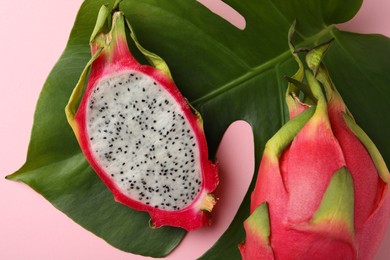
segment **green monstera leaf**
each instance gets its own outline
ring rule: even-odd
[[[224,1],[245,17],[246,27],[241,31],[194,0],[123,0],[119,6],[132,25],[139,41],[145,48],[163,57],[170,67],[172,75],[183,94],[202,115],[211,156],[214,156],[223,134],[230,124],[239,119],[247,121],[253,128],[255,147],[255,163],[258,167],[265,142],[283,125],[287,118],[284,96],[287,83],[283,79],[283,75],[293,75],[296,70],[296,64],[289,50],[287,35],[292,22],[297,20],[297,31],[294,41],[297,47],[312,47],[331,38],[335,40],[324,61],[335,83],[358,122],[376,143],[386,161],[390,164],[390,141],[387,136],[390,120],[383,112],[390,111],[390,74],[387,70],[390,66],[390,39],[379,35],[362,35],[338,30],[334,24],[350,20],[359,9],[362,0],[250,0],[246,1],[230,0]],[[81,7],[65,51],[51,72],[44,86],[37,105],[31,139],[26,163],[15,173],[10,175],[9,179],[26,183],[75,221],[119,249],[137,254],[159,257],[168,255],[178,244],[186,233],[180,229],[167,227],[152,230],[148,225],[149,218],[146,213],[138,212],[114,202],[112,195],[88,165],[66,120],[64,109],[73,88],[90,56],[88,44],[100,6],[108,2],[100,0],[86,0]],[[249,191],[235,218],[220,240],[201,258],[206,259],[240,259],[237,246],[244,238],[243,222],[249,215]],[[142,55],[131,46],[136,57],[142,60]]]

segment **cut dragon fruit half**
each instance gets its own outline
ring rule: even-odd
[[[68,120],[74,131],[84,154],[92,167],[114,195],[115,200],[137,210],[146,211],[150,214],[152,228],[168,225],[191,230],[210,224],[210,213],[216,201],[212,194],[218,183],[217,168],[208,158],[208,151],[200,115],[192,108],[181,94],[174,83],[164,61],[156,55],[147,51],[140,46],[132,32],[132,37],[142,53],[150,60],[155,67],[140,64],[131,54],[127,44],[125,32],[125,20],[121,11],[113,14],[111,31],[106,34],[100,32],[103,25],[110,12],[104,5],[99,14],[98,21],[91,38],[92,58],[83,73],[79,82],[73,92],[66,109]],[[92,65],[84,94],[82,90],[90,65]],[[76,105],[81,98],[81,102],[76,111]]]

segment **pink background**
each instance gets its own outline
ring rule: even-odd
[[[69,1],[61,0],[54,1],[44,0],[22,0],[14,1],[0,0],[0,22],[2,26],[0,45],[2,56],[0,67],[1,78],[5,80],[0,85],[3,98],[0,104],[0,111],[5,111],[4,122],[1,127],[0,146],[0,259],[150,259],[119,251],[78,225],[27,186],[5,180],[4,176],[15,171],[24,163],[31,129],[36,101],[46,77],[64,49],[78,9],[82,1],[78,0]],[[224,175],[221,185],[227,186],[226,190],[234,190],[234,194],[219,194],[224,198],[214,212],[215,225],[190,233],[168,259],[194,259],[199,256],[213,244],[228,226],[234,215],[246,190],[253,171],[253,148],[250,128],[243,122],[232,125],[226,134],[219,149],[218,156]],[[390,37],[390,0],[366,0],[357,16],[350,22],[339,27],[349,30],[364,33],[381,33]],[[216,0],[202,0],[201,2],[210,6],[216,11],[228,16],[231,21],[241,27],[244,25],[242,18],[236,16]],[[390,226],[376,258],[380,260],[390,259]],[[234,173],[240,173],[241,177],[239,183]]]

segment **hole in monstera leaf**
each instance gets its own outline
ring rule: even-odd
[[[179,246],[168,256],[174,259],[196,259],[201,256],[217,242],[230,225],[234,218],[247,192],[253,177],[254,171],[254,142],[251,128],[249,124],[243,121],[236,121],[228,128],[223,137],[217,152],[217,159],[219,170],[219,176],[220,182],[215,192],[216,196],[219,200],[212,213],[212,218],[213,224],[206,228],[199,229],[189,232]]]
[[[209,9],[216,14],[229,22],[233,25],[242,30],[245,29],[246,23],[245,18],[238,12],[230,6],[220,0],[198,0],[199,4],[200,3]]]

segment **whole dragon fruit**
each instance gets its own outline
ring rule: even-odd
[[[115,12],[112,17],[112,28],[106,35],[103,30],[111,17],[108,7],[102,6],[91,39],[92,58],[85,68],[65,110],[68,120],[87,159],[94,170],[113,193],[115,200],[137,210],[146,211],[151,215],[151,227],[159,227],[165,225],[180,227],[189,231],[209,224],[211,211],[216,201],[212,193],[218,184],[217,167],[209,161],[207,146],[200,115],[190,106],[174,84],[166,64],[160,57],[142,48],[130,27],[132,37],[138,48],[154,66],[142,65],[131,55],[127,44],[125,32],[125,20],[121,12]],[[89,72],[89,77],[83,94],[83,88]]]
[[[307,53],[306,60],[309,70],[305,71],[304,67],[290,42],[290,47],[299,66],[299,71],[289,81],[286,99],[290,113],[290,119],[266,144],[259,170],[256,185],[251,197],[251,216],[244,222],[246,241],[238,246],[244,259],[372,259],[380,243],[388,224],[390,213],[389,172],[382,157],[374,144],[354,120],[332,82],[326,69],[322,63],[322,58],[331,43],[316,47]],[[305,75],[309,86],[302,83]],[[289,34],[289,39],[294,31],[293,27]],[[323,86],[326,96],[323,95]],[[297,98],[304,96],[302,100]]]

